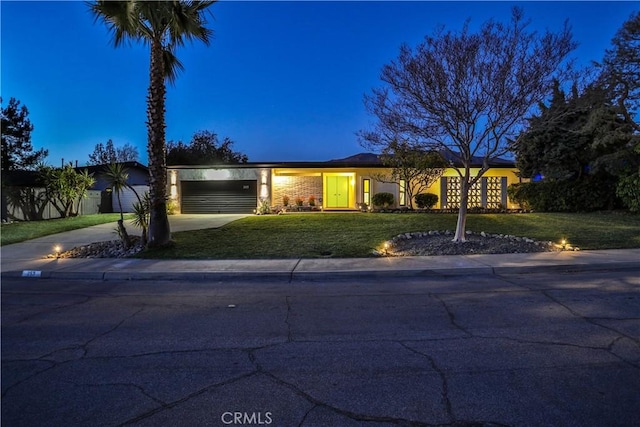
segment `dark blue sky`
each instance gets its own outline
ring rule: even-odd
[[[235,149],[246,153],[251,161],[319,161],[345,157],[365,150],[358,144],[355,133],[373,121],[364,111],[362,96],[379,83],[380,67],[396,57],[401,43],[416,44],[439,25],[458,30],[469,17],[474,28],[491,17],[507,21],[513,4],[522,6],[534,29],[558,31],[567,18],[580,45],[573,55],[581,64],[600,59],[617,29],[638,7],[636,2],[298,2],[265,2],[224,1],[211,6],[214,17],[209,24],[216,34],[209,48],[197,43],[177,52],[186,69],[167,93],[167,140],[189,140],[194,131],[207,129],[235,140]],[[105,27],[94,23],[83,2],[1,1],[1,95],[5,103],[14,96],[28,106],[35,129],[32,135],[33,146],[49,148],[48,163],[59,166],[61,158],[85,164],[96,143],[112,139],[117,146],[128,142],[138,147],[142,162],[146,164],[146,93],[148,82],[148,51],[141,45],[114,49]]]

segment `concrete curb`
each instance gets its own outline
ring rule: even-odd
[[[226,271],[120,271],[97,271],[37,270],[33,273],[20,270],[5,271],[1,273],[1,278],[15,278],[24,277],[42,279],[111,281],[141,280],[170,281],[180,280],[203,281],[256,280],[283,281],[287,282],[300,281],[337,280],[364,278],[432,277],[441,276],[466,276],[502,274],[520,274],[603,271],[612,270],[629,270],[640,269],[640,261],[630,262],[610,262],[520,266],[452,267],[424,269],[407,268],[369,269],[326,271],[270,271],[260,272]]]
[[[522,266],[492,267],[493,274],[531,274],[543,272],[578,272],[601,271],[614,270],[618,271],[640,269],[640,262],[606,262],[604,263],[582,264],[562,264],[542,266]]]
[[[270,280],[287,281],[291,280],[291,272],[268,272],[264,273],[250,272],[201,272],[188,271],[186,272],[172,272],[168,273],[162,272],[105,272],[101,280],[108,281],[137,280],[173,281],[178,280],[203,281],[221,281],[236,280],[240,279],[245,280],[262,280],[266,279]]]

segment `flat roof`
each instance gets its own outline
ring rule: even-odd
[[[250,162],[238,164],[197,165],[168,165],[167,169],[241,169],[264,168],[291,168],[302,169],[306,168],[311,169],[334,168],[386,168],[390,167],[380,163],[339,162],[330,161],[332,162]],[[490,168],[515,168],[515,162],[509,162],[502,159],[502,162],[490,163]],[[482,167],[482,164],[472,164],[471,167]]]

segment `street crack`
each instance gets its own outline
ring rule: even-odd
[[[290,390],[295,394],[305,400],[314,405],[307,414],[317,407],[322,407],[355,421],[368,422],[392,423],[398,425],[409,425],[417,427],[431,427],[435,425],[413,420],[400,418],[381,416],[376,416],[358,413],[333,406],[314,397],[297,386],[278,377],[274,374],[264,369],[257,359],[254,353],[257,349],[249,351],[250,359],[256,368],[256,373],[263,375],[279,385]]]
[[[407,344],[399,341],[398,343],[404,348],[410,351],[427,359],[429,362],[433,370],[440,376],[442,384],[441,392],[443,403],[444,403],[447,415],[449,418],[450,422],[455,422],[456,418],[454,414],[451,402],[449,397],[448,382],[444,370],[437,365],[434,358],[427,354],[417,350],[411,347]]]
[[[153,409],[126,421],[119,425],[124,426],[134,424],[165,410],[175,407],[193,398],[201,395],[213,389],[231,384],[253,376],[258,372],[254,371],[224,381],[207,386],[173,402],[161,404],[158,408]]]
[[[474,335],[461,325],[457,323],[455,315],[444,300],[439,296],[435,294],[429,294],[430,297],[435,299],[441,303],[447,314],[451,325],[452,325],[457,329],[465,333],[467,336],[471,337]]]

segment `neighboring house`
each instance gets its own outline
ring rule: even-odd
[[[370,204],[372,195],[379,192],[389,192],[394,194],[397,206],[405,206],[407,201],[401,184],[377,182],[373,176],[390,172],[375,154],[364,153],[352,157],[324,162],[251,163],[214,166],[168,166],[168,195],[179,204],[181,213],[252,213],[262,200],[267,200],[271,206],[282,205],[283,196],[288,196],[292,206],[296,197],[304,198],[305,203],[311,195],[324,210],[357,210],[361,203]],[[468,207],[505,208],[519,208],[507,200],[507,185],[520,182],[514,162],[498,159],[471,190]],[[435,208],[449,209],[458,207],[460,179],[453,168],[448,168],[440,180],[426,191],[438,195],[439,201]],[[480,169],[479,163],[472,170],[472,174]]]
[[[50,202],[46,202],[44,185],[40,176],[39,172],[27,170],[12,170],[3,173],[1,214],[3,220],[31,220],[59,218],[60,214]],[[83,215],[95,214],[99,212],[101,200],[100,191],[91,189],[80,202],[78,214]]]
[[[102,200],[100,209],[100,213],[119,212],[119,207],[116,194],[112,190],[104,174],[108,165],[92,165],[75,168],[80,171],[87,170],[89,174],[92,174],[96,181],[92,189],[101,191]],[[128,184],[133,187],[141,198],[148,189],[149,174],[148,167],[138,162],[132,161],[122,163],[128,172]],[[138,200],[134,192],[128,188],[123,190],[120,196],[123,212],[133,212],[133,206]]]
[[[13,170],[11,171],[3,172],[1,206],[2,220],[15,220],[36,219],[40,217],[44,219],[56,218],[60,215],[51,203],[43,204],[44,190],[38,171]],[[104,175],[105,165],[74,167],[80,172],[85,170],[95,178],[95,183],[88,192],[87,197],[82,200],[80,205],[79,214],[84,215],[99,213],[119,212],[117,197],[112,191]],[[137,162],[125,162],[124,165],[129,175],[128,183],[132,185],[141,198],[149,188],[148,183],[149,175],[148,168]],[[133,212],[133,205],[138,199],[130,189],[125,189],[120,196],[124,212]]]

